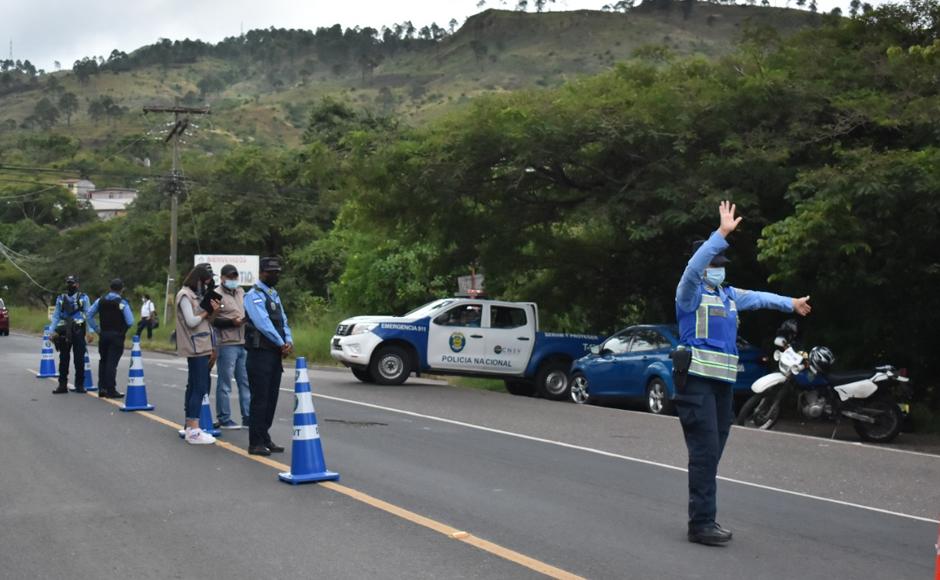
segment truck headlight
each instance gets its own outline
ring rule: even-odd
[[[362,324],[356,324],[353,329],[351,333],[353,335],[363,334],[371,331],[379,324],[375,323],[364,323]]]

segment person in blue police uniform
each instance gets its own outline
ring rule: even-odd
[[[93,317],[98,315],[100,324],[99,353],[100,360],[98,377],[100,398],[122,398],[124,395],[116,390],[117,370],[118,364],[123,354],[125,338],[128,329],[133,327],[134,319],[129,303],[121,296],[124,286],[123,282],[116,278],[110,282],[110,291],[104,296],[99,298],[92,306],[88,314],[89,323],[93,324]]]
[[[249,425],[249,453],[256,455],[269,455],[273,452],[283,452],[284,448],[274,443],[268,433],[274,418],[283,370],[282,359],[293,351],[292,335],[283,306],[276,290],[282,268],[279,259],[265,256],[259,263],[259,280],[244,298],[245,311],[248,319],[245,336],[247,353],[246,365],[250,392]]]
[[[717,468],[733,422],[732,385],[736,380],[738,366],[736,341],[737,337],[738,312],[764,308],[807,315],[810,311],[809,297],[791,298],[765,292],[744,290],[724,285],[725,265],[730,262],[722,253],[730,246],[726,239],[738,226],[743,218],[735,216],[736,207],[727,201],[720,203],[720,227],[705,241],[699,243],[682,276],[677,289],[676,306],[682,352],[686,353],[684,369],[676,369],[687,372],[684,386],[678,387],[675,402],[688,450],[689,507],[688,540],[708,545],[724,544],[731,540],[733,534],[716,523]],[[679,358],[674,358],[674,365],[680,366]]]
[[[67,382],[71,356],[74,360],[75,376],[75,392],[84,393],[84,358],[86,350],[86,338],[88,315],[91,305],[89,297],[80,291],[78,278],[71,275],[66,278],[66,292],[57,297],[51,324],[53,331],[53,339],[60,353],[58,385],[52,394],[63,394],[68,392]]]

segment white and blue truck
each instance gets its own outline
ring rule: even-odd
[[[539,330],[537,305],[533,303],[500,301],[467,297],[434,300],[402,316],[358,316],[340,322],[331,341],[331,356],[351,369],[355,377],[364,382],[391,385],[403,384],[413,372],[419,376],[423,373],[458,375],[503,379],[508,392],[519,395],[538,395],[558,401],[569,397],[571,363],[585,354],[604,337],[595,335],[543,332]]]

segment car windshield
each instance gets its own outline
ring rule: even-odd
[[[422,317],[430,315],[438,311],[445,306],[453,302],[451,299],[440,299],[423,305],[403,315],[403,317]]]

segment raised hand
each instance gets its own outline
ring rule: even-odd
[[[720,220],[719,233],[724,237],[726,237],[735,230],[743,218],[741,217],[735,217],[736,205],[731,203],[730,201],[721,201],[719,208]]]
[[[801,298],[793,298],[793,310],[797,313],[802,316],[806,316],[812,311],[812,307],[809,304],[810,296],[806,296]]]

